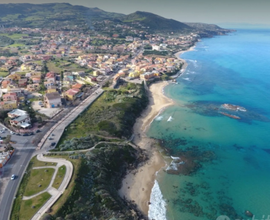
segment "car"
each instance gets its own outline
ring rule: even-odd
[[[49,137],[49,140],[53,140],[53,138],[51,137]]]
[[[27,134],[30,136],[31,135],[35,135],[33,134],[35,133],[31,132]]]
[[[11,179],[12,180],[14,180],[16,178],[15,174],[12,174]]]
[[[16,133],[16,135],[21,136],[21,134],[20,133]]]
[[[10,134],[16,134],[12,131],[10,131]]]
[[[55,144],[57,143],[53,142],[52,141],[51,146],[55,146]]]
[[[23,136],[28,136],[28,134],[26,133],[24,133]]]
[[[40,130],[36,130],[36,133],[42,132]]]

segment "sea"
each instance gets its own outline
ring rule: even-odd
[[[164,88],[164,94],[175,101],[175,105],[160,113],[153,121],[147,133],[149,137],[159,140],[168,166],[157,173],[156,180],[151,195],[148,217],[152,220],[203,220],[270,219],[270,29],[237,29],[236,31],[223,36],[202,39],[196,45],[193,51],[186,52],[179,56],[187,61],[188,66],[182,75],[177,79],[177,83],[172,83]],[[230,104],[231,108],[227,108],[224,104]]]

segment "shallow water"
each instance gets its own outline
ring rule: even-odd
[[[185,53],[180,57],[187,60],[189,65],[184,73],[178,80],[179,84],[171,84],[165,88],[165,94],[176,101],[176,105],[167,109],[154,120],[148,132],[148,136],[160,139],[170,155],[183,157],[196,162],[193,170],[187,174],[169,174],[163,171],[159,172],[157,178],[159,186],[166,204],[166,209],[155,205],[157,201],[151,200],[150,213],[154,213],[158,209],[166,214],[167,219],[181,219],[185,220],[192,219],[216,219],[221,215],[227,215],[231,219],[243,218],[248,219],[244,212],[249,209],[258,219],[267,219],[267,215],[270,215],[270,155],[267,151],[270,147],[270,104],[269,100],[270,94],[270,30],[239,30],[234,33],[209,39],[204,39],[198,43],[194,51]],[[229,103],[245,107],[248,111],[230,111],[220,107],[225,103]],[[239,116],[239,120],[224,115],[219,112]],[[154,195],[159,188],[155,187]],[[156,216],[155,220],[162,220]]]

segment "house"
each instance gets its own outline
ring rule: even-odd
[[[22,78],[24,79],[19,79],[18,83],[19,87],[23,87],[23,88],[27,86],[27,80],[28,82],[27,78]]]
[[[140,79],[144,80],[148,80],[157,76],[158,76],[158,73],[152,72],[147,72],[145,73],[140,75]]]
[[[33,83],[35,83],[39,84],[41,81],[41,77],[33,77],[32,79]]]
[[[31,92],[40,90],[40,85],[36,83],[34,84],[27,85],[27,90]]]
[[[3,101],[18,101],[18,98],[16,93],[8,93],[2,96],[3,97]]]
[[[31,120],[27,112],[23,110],[17,109],[15,109],[10,112],[8,112],[8,116],[10,119],[10,124],[13,126],[24,128],[30,127],[31,125]]]
[[[72,89],[77,89],[81,90],[83,86],[84,85],[78,83],[74,85],[72,85]]]
[[[8,113],[8,117],[12,119],[20,116],[26,115],[29,114],[25,111],[20,109],[15,109],[9,112]]]
[[[52,92],[50,93],[46,93],[44,96],[44,101],[45,105],[47,108],[51,108],[60,107],[62,104],[60,94],[57,92]]]
[[[67,100],[72,101],[76,99],[80,92],[80,90],[78,89],[70,89],[68,90],[64,93],[65,97]]]
[[[1,85],[2,89],[6,89],[11,82],[11,80],[3,80]]]
[[[7,152],[0,152],[0,168],[1,168],[7,163],[11,156],[14,152],[16,150],[11,150]]]
[[[26,115],[21,116],[11,119],[10,120],[10,124],[13,126],[24,128],[26,128],[31,126],[31,120],[28,114]]]
[[[0,102],[0,110],[9,110],[16,109],[18,107],[18,103],[17,100],[12,100],[14,101],[4,101]]]
[[[57,88],[56,90],[57,87],[52,85],[50,86],[48,86],[46,92],[47,93],[52,93],[57,92]]]

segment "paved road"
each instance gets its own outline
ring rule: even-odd
[[[43,139],[39,145],[39,149],[48,150],[52,148],[50,143],[54,142],[56,146],[60,139],[66,127],[77,118],[79,114],[80,114],[92,104],[103,92],[103,90],[99,88],[100,89],[97,89],[95,93],[90,96],[86,99],[78,106],[73,109],[63,118],[54,126],[48,132],[43,138]],[[51,136],[52,140],[48,140]]]
[[[33,153],[35,150],[35,148],[29,149],[30,148],[26,149],[20,149],[16,150],[10,161],[9,161],[7,167],[8,165],[11,169],[9,172],[5,172],[4,175],[9,175],[5,177],[10,179],[10,173],[12,173],[16,175],[18,177],[14,180],[8,180],[10,181],[7,186],[3,195],[3,198],[0,204],[0,219],[3,220],[8,220],[14,198],[14,196],[16,192],[20,182],[22,178],[26,168],[31,158]],[[28,143],[24,144],[28,146]],[[7,168],[4,169],[8,169],[8,166]]]
[[[34,136],[27,137],[23,136],[14,136],[13,134],[11,140],[15,140],[17,143],[15,147],[17,149],[11,159],[5,167],[4,178],[10,178],[11,174],[15,174],[18,178],[12,181],[10,179],[6,188],[1,201],[0,202],[0,220],[5,220],[9,219],[9,217],[15,194],[22,178],[26,168],[33,154],[37,154],[46,151],[51,148],[51,142],[58,142],[66,126],[68,125],[82,112],[98,97],[103,93],[102,89],[98,88],[95,93],[90,96],[85,100],[77,107],[73,109],[67,114],[68,109],[61,113],[69,117],[65,117],[59,121],[56,126],[51,130],[49,125],[43,129],[42,128],[42,132]],[[37,144],[37,139],[46,136],[44,144],[42,144],[42,149],[36,152],[33,144]],[[53,131],[56,140],[51,141],[47,138]],[[60,114],[58,118],[61,118]]]

